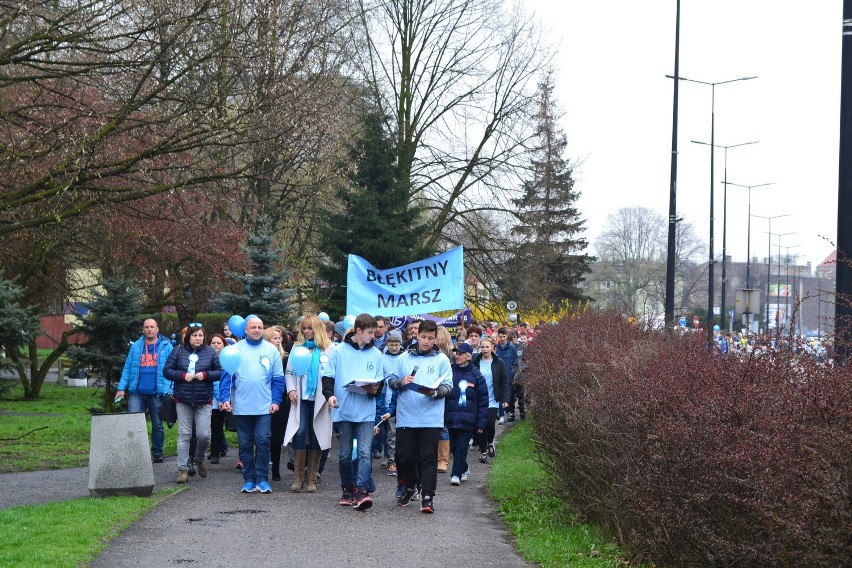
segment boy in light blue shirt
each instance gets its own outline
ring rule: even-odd
[[[396,375],[388,378],[388,384],[399,393],[396,409],[397,421],[397,440],[396,455],[399,483],[405,487],[396,504],[401,507],[407,506],[415,493],[418,480],[422,490],[421,513],[434,513],[433,499],[437,485],[437,452],[439,436],[444,426],[444,399],[452,390],[452,371],[449,359],[437,347],[437,324],[433,321],[427,320],[420,323],[416,344],[412,345],[407,352],[400,356]],[[410,384],[427,385],[413,390]]]
[[[382,354],[373,344],[373,335],[377,325],[374,317],[368,314],[361,314],[356,319],[352,331],[345,334],[342,342],[333,351],[323,372],[322,391],[332,409],[332,419],[339,431],[339,465],[343,495],[338,503],[342,506],[350,506],[357,511],[365,511],[373,505],[369,494],[372,484],[372,464],[371,449],[374,426],[376,422],[377,395],[380,391],[384,377]],[[347,389],[347,385],[354,381],[367,379],[377,381],[357,389],[363,392]],[[353,441],[357,441],[357,473],[353,474]]]

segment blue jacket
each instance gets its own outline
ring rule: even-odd
[[[506,369],[510,383],[513,380],[515,372],[520,363],[518,356],[516,347],[511,342],[507,342],[506,347],[502,347],[498,342],[495,346],[494,355],[502,361]]]
[[[139,366],[146,339],[142,336],[132,344],[124,365],[119,383],[116,390],[136,393],[139,375]],[[173,391],[173,386],[171,382],[166,380],[163,373],[167,360],[172,351],[173,347],[169,339],[158,333],[157,344],[157,394],[162,396]]]
[[[485,379],[476,367],[470,363],[462,367],[456,364],[452,364],[453,378],[453,387],[446,399],[444,422],[446,428],[451,429],[469,430],[486,429],[489,404],[488,388]],[[459,384],[463,381],[467,381],[467,387],[464,392],[464,400],[462,400],[462,391]]]
[[[177,402],[193,405],[210,404],[214,396],[213,390],[214,382],[219,382],[221,371],[217,351],[208,345],[202,345],[197,351],[182,345],[178,345],[170,355],[163,373],[166,379],[174,383],[174,395]],[[195,364],[195,372],[204,372],[204,378],[200,381],[195,380],[188,382],[183,379],[189,366],[189,358],[193,353],[197,354],[198,358]]]

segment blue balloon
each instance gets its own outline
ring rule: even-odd
[[[289,357],[289,363],[295,376],[302,376],[307,374],[312,360],[312,354],[310,350],[303,346],[299,345],[294,347],[291,351]]]
[[[344,325],[347,330],[353,328],[356,320],[356,316],[352,315],[348,315],[344,317],[343,322]]]
[[[330,320],[330,319],[329,315],[325,312],[321,312],[318,314],[318,318],[322,321],[325,322]]]
[[[228,326],[232,334],[236,337],[242,339],[245,333],[245,321],[243,317],[238,315],[232,315],[228,321]]]
[[[238,370],[240,366],[241,358],[240,350],[237,345],[227,345],[219,352],[219,360],[221,367],[231,375],[233,376]]]

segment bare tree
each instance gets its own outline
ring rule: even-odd
[[[422,205],[433,222],[422,243],[429,249],[444,237],[447,226],[460,223],[476,210],[511,210],[511,188],[520,187],[515,172],[523,169],[522,156],[532,131],[527,119],[536,82],[552,56],[535,25],[517,9],[507,11],[501,0],[361,0],[360,11],[365,32],[366,56],[362,67],[367,81],[384,108],[393,116],[401,181],[411,188],[411,199]]]
[[[593,264],[587,287],[590,293],[603,306],[615,308],[632,315],[661,313],[663,304],[665,284],[667,238],[665,221],[659,213],[644,207],[629,207],[620,209],[614,214],[609,215],[604,230],[595,242],[598,261]],[[676,294],[676,304],[685,307],[691,302],[701,284],[700,271],[695,270],[695,262],[704,246],[689,223],[682,222],[678,224],[677,235],[676,276],[678,283]]]

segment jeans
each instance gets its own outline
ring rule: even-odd
[[[339,463],[341,486],[345,489],[353,486],[366,492],[372,485],[372,465],[371,448],[373,433],[373,421],[357,422],[340,421],[336,423],[340,429],[339,448]],[[357,440],[357,473],[353,472],[353,440]]]
[[[450,448],[453,458],[451,476],[459,477],[468,470],[467,457],[469,449],[469,444],[473,436],[474,432],[470,430],[450,429],[449,433],[450,441]]]
[[[237,426],[237,433],[240,459],[243,463],[242,473],[245,481],[257,483],[268,480],[271,436],[271,413],[261,415],[235,415]]]
[[[152,427],[151,441],[152,445],[152,454],[154,458],[161,458],[163,455],[163,450],[165,434],[162,422],[159,417],[159,410],[162,400],[161,395],[144,395],[133,393],[129,393],[128,400],[128,412],[143,412],[147,409],[150,416]]]
[[[437,485],[437,449],[439,437],[442,428],[397,428],[397,439],[396,454],[399,484],[413,489],[419,481],[424,496],[434,496]]]
[[[179,470],[188,470],[193,457],[198,462],[203,462],[210,437],[212,404],[191,405],[177,402],[176,406],[179,428],[177,446]],[[190,455],[191,447],[191,439],[193,432],[194,426],[197,441],[194,450],[194,455]]]
[[[319,451],[320,447],[314,429],[314,419],[315,401],[302,399],[300,402],[300,408],[299,427],[293,439],[294,450],[314,450]]]

